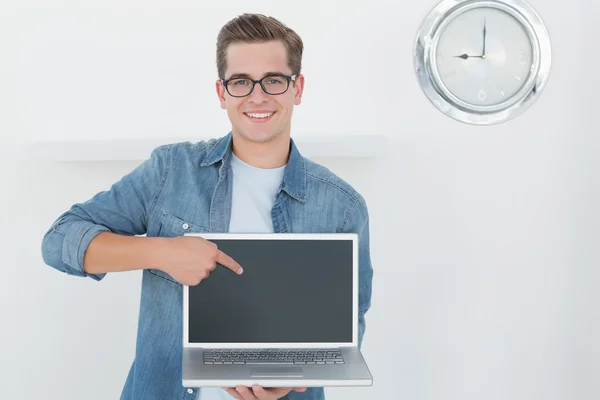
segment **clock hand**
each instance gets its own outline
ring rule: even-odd
[[[472,56],[465,54],[461,54],[463,55],[453,56],[453,57],[457,58],[461,58],[465,60],[469,58],[485,58],[482,56]]]
[[[486,17],[484,17],[484,21],[483,36],[483,47],[482,58],[485,57],[486,53],[486,32],[487,34],[486,25]]]

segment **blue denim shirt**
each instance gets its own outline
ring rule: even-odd
[[[230,165],[232,136],[231,132],[226,136],[196,143],[185,142],[163,145],[153,150],[149,158],[106,190],[98,193],[88,201],[76,204],[57,218],[43,238],[42,253],[45,263],[67,274],[101,280],[106,274],[86,274],[83,267],[84,254],[93,237],[104,231],[125,235],[145,235],[149,237],[174,237],[189,232],[228,232],[232,195],[232,176]],[[301,156],[292,139],[288,163],[272,209],[272,220],[275,232],[310,232],[319,233],[350,232],[359,234],[359,344],[362,344],[365,327],[365,314],[370,307],[372,278],[369,244],[369,220],[365,200],[351,186],[324,167]],[[195,400],[198,389],[182,387],[182,285],[160,270],[144,269],[143,273],[135,357],[123,387],[121,400],[181,399]],[[310,388],[304,393],[291,392],[283,399],[298,400],[324,399],[324,388]]]

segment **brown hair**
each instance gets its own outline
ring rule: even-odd
[[[218,35],[217,42],[217,50],[216,54],[218,75],[220,79],[225,79],[224,75],[227,68],[227,50],[229,45],[233,43],[257,43],[275,40],[281,40],[284,44],[286,49],[288,60],[288,65],[292,71],[292,75],[301,73],[301,65],[303,49],[303,42],[297,33],[273,17],[268,17],[261,14],[251,14],[245,13],[233,19],[223,26]]]

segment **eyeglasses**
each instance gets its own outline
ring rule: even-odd
[[[221,80],[227,91],[232,97],[244,97],[250,95],[257,83],[261,86],[264,92],[270,95],[279,95],[285,93],[288,89],[291,82],[295,82],[297,75],[286,76],[282,74],[268,75],[260,80],[254,80],[250,78],[236,78],[225,80]]]

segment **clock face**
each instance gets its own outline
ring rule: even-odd
[[[432,67],[436,69],[443,86],[458,99],[475,106],[492,106],[507,102],[525,85],[532,70],[533,57],[530,39],[521,22],[507,12],[491,7],[480,7],[471,9],[461,13],[451,20],[441,29],[438,41],[433,54]]]

